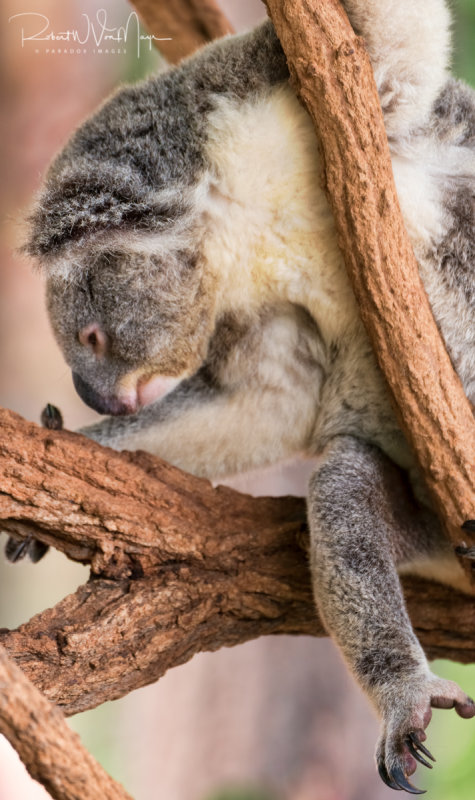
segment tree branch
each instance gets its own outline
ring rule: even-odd
[[[414,452],[437,510],[454,545],[465,546],[460,528],[463,522],[475,516],[475,423],[470,405],[452,365],[433,317],[399,207],[382,113],[370,62],[362,40],[354,32],[338,0],[265,0],[288,61],[294,87],[311,115],[322,148],[327,192],[336,223],[340,245],[364,322],[380,367],[387,380],[401,425]],[[465,563],[466,572],[471,575],[471,563]]]
[[[122,787],[111,778],[83,747],[77,735],[69,728],[61,711],[50,703],[27,679],[19,668],[9,660],[4,650],[0,647],[0,731],[17,751],[32,777],[42,783],[56,800],[132,800]]]
[[[67,598],[14,631],[0,631],[0,641],[32,681],[67,714],[85,710],[156,680],[169,668],[186,661],[197,652],[237,644],[268,633],[298,633],[324,635],[315,611],[305,555],[307,544],[304,500],[296,498],[251,498],[225,487],[212,488],[209,482],[187,474],[144,453],[116,453],[74,433],[45,430],[4,409],[0,413],[0,516],[3,528],[24,538],[30,534],[60,549],[71,558],[91,564],[91,580]],[[466,662],[475,660],[475,609],[471,598],[423,580],[409,579],[404,582],[411,618],[423,645],[430,656],[443,656]],[[395,467],[391,479],[400,501],[405,488]]]
[[[213,0],[173,0],[173,2],[158,2],[158,0],[134,0],[133,4],[148,31],[157,37],[156,45],[160,51],[170,63],[176,63],[183,58],[214,39],[233,32],[233,27]],[[166,41],[163,37],[171,37],[171,41]]]

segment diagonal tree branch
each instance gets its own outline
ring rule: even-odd
[[[122,787],[114,781],[82,746],[78,736],[69,727],[61,711],[50,703],[30,682],[23,673],[7,656],[4,650],[0,647],[0,730],[17,751],[33,778],[41,782],[56,800],[132,800]]]
[[[376,357],[388,384],[401,425],[415,454],[436,508],[455,547],[465,546],[460,526],[475,515],[475,420],[460,381],[453,368],[430,308],[399,206],[381,108],[370,62],[362,40],[354,32],[338,0],[265,0],[288,61],[294,86],[311,116],[321,144],[324,163],[326,186],[348,272]],[[465,563],[467,571],[471,577],[471,563]]]

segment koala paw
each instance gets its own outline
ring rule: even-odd
[[[462,718],[472,718],[475,714],[475,702],[463,692],[456,683],[433,676],[429,677],[415,689],[411,688],[409,702],[406,706],[404,701],[395,701],[390,712],[383,717],[383,732],[377,746],[376,757],[379,774],[386,785],[396,790],[404,790],[412,794],[423,794],[424,790],[417,789],[407,778],[416,771],[418,763],[430,768],[435,759],[423,743],[426,739],[425,729],[429,724],[432,714],[431,708],[455,709]]]
[[[22,560],[27,554],[33,563],[37,563],[49,550],[49,546],[29,536],[21,541],[14,536],[9,536],[5,548],[5,553],[6,557],[12,564]]]

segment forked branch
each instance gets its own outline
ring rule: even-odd
[[[252,498],[191,476],[144,453],[116,453],[74,433],[44,430],[8,411],[0,411],[0,518],[4,529],[21,537],[34,536],[76,560],[91,564],[91,581],[51,609],[43,612],[15,631],[0,631],[0,641],[32,681],[68,714],[84,710],[158,679],[168,668],[186,661],[199,651],[237,644],[267,633],[324,634],[313,603],[306,557],[307,536],[304,501],[297,498]],[[428,654],[469,661],[475,660],[475,608],[471,599],[440,586],[412,578],[404,583],[413,624]],[[397,470],[390,480],[395,486]]]

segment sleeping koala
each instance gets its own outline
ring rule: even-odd
[[[376,756],[380,775],[389,787],[418,793],[407,778],[431,757],[423,742],[432,707],[454,708],[463,718],[475,715],[475,704],[456,685],[432,674],[406,612],[397,572],[417,572],[468,590],[461,570],[428,503],[422,483],[396,419],[360,319],[337,244],[333,219],[320,183],[319,153],[311,122],[289,87],[286,61],[270,22],[249,33],[217,41],[177,67],[140,85],[122,88],[79,128],[51,167],[31,222],[28,251],[40,263],[46,279],[48,308],[55,335],[73,372],[74,385],[85,402],[109,418],[82,431],[100,443],[117,448],[144,448],[191,472],[214,479],[301,453],[322,456],[307,493],[315,599],[326,627],[383,720]],[[401,205],[433,311],[468,397],[475,403],[475,281],[472,276],[474,253],[475,100],[472,90],[447,76],[450,19],[444,0],[395,3],[391,0],[344,0],[352,23],[369,48],[383,107]]]

